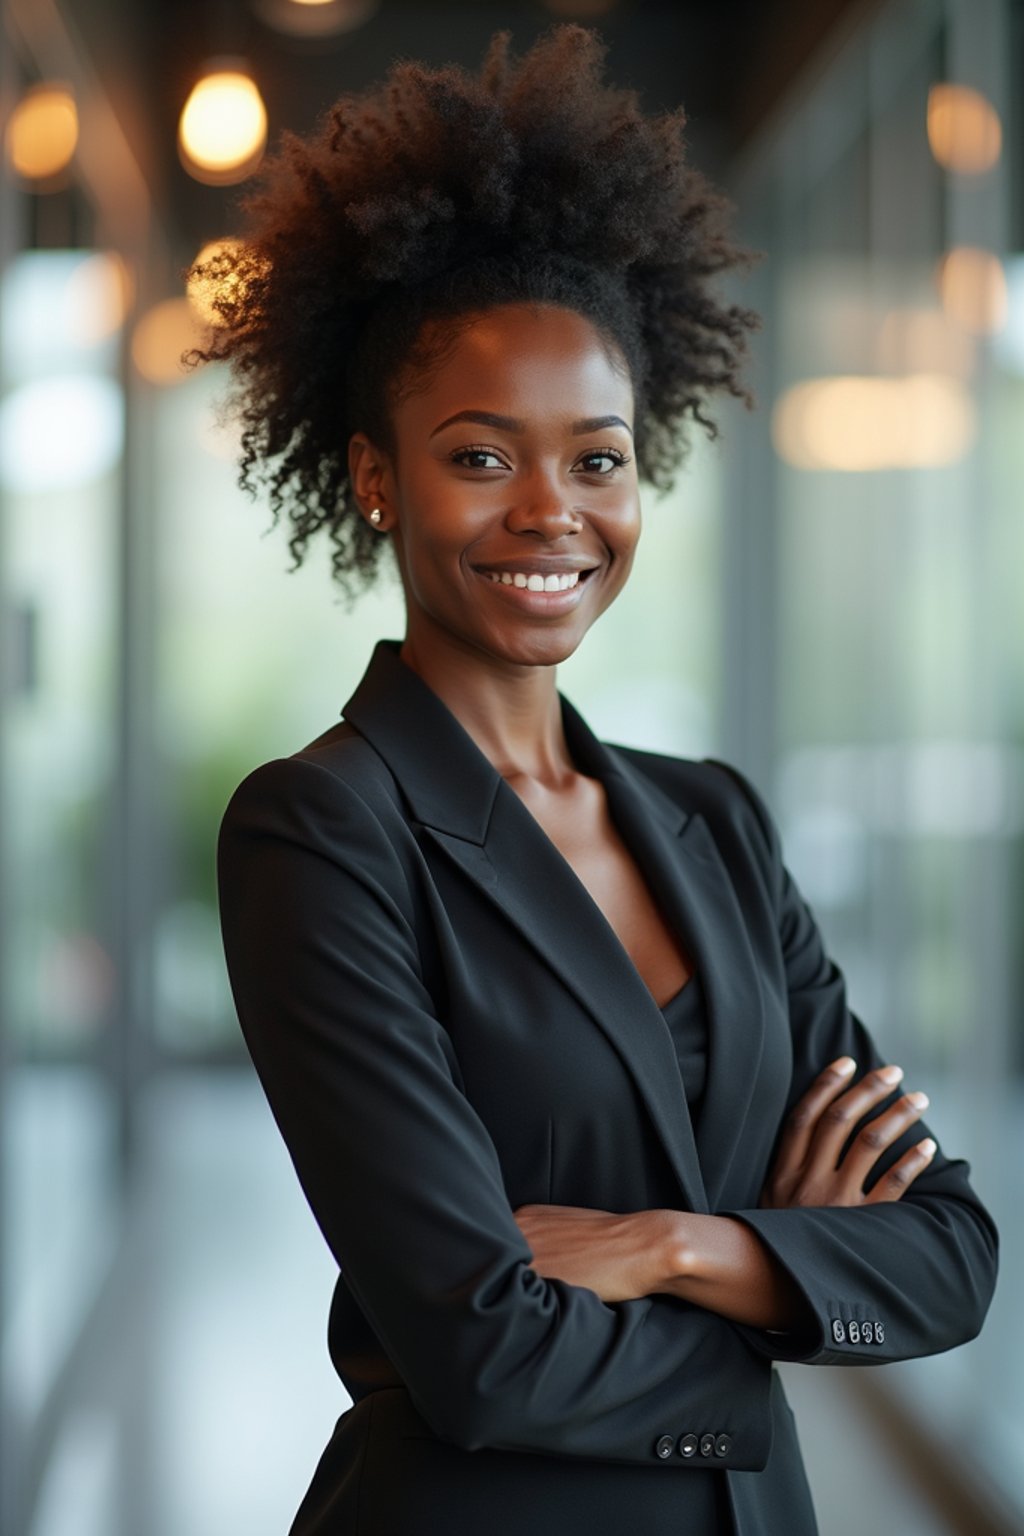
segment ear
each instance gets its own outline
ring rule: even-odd
[[[388,456],[372,443],[365,433],[355,432],[350,439],[348,450],[349,474],[356,502],[363,517],[370,524],[370,512],[379,509],[380,517],[372,526],[381,533],[393,526],[395,518]]]

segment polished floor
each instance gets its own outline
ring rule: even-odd
[[[324,1342],[333,1264],[302,1198],[255,1081],[248,1073],[169,1074],[149,1089],[133,1204],[135,1214],[118,1278],[93,1326],[83,1370],[43,1484],[33,1536],[284,1536],[319,1453],[346,1401],[330,1367]],[[823,1536],[863,1536],[866,1530],[910,1536],[942,1536],[946,1528],[905,1479],[883,1435],[868,1421],[838,1370],[789,1368],[786,1377],[806,1452]]]

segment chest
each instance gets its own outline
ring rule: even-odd
[[[740,1206],[757,1196],[787,1090],[790,1063],[789,1034],[773,913],[748,876],[749,860],[727,863],[704,818],[692,814],[683,827],[616,783],[609,792],[616,834],[608,859],[602,801],[591,800],[587,815],[536,816],[506,780],[491,806],[485,843],[424,826],[410,851],[409,889],[417,892],[417,910],[410,912],[426,987],[445,1029],[453,1075],[491,1133],[512,1203],[543,1201],[625,1210],[688,1203],[701,1210],[701,1162],[718,1196]],[[668,932],[667,953],[683,969],[686,948],[702,981],[710,1051],[699,1149],[694,1149],[672,1037],[657,1004],[679,988],[680,974],[652,996],[652,971],[643,972],[640,952],[628,953],[629,929],[616,930],[599,905],[601,878],[618,868]],[[614,857],[628,838],[625,866]],[[715,1172],[729,1169],[727,1185]],[[733,1155],[741,1137],[744,1156]]]
[[[611,815],[602,783],[578,774],[569,786],[556,792],[538,790],[535,785],[509,781],[602,913],[660,1007],[686,984],[694,967],[680,939],[655,900],[642,869],[623,840]]]

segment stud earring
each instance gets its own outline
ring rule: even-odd
[[[373,508],[369,514],[369,521],[376,526],[380,524],[382,516],[381,510],[378,508]]]

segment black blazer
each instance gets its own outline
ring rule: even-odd
[[[776,825],[751,783],[723,762],[679,759],[600,743],[566,699],[561,708],[573,761],[604,783],[612,815],[703,978],[709,1025],[709,1067],[699,1135],[691,1128],[670,1035],[659,1009],[602,913],[543,830],[437,697],[384,640],[339,723],[292,756],[263,763],[239,785],[224,814],[218,845],[220,909],[227,963],[242,1030],[307,1198],[341,1270],[328,1324],[331,1356],[350,1397],[291,1530],[298,1536],[548,1536],[736,1532],[744,1536],[808,1536],[816,1530],[794,1429],[773,1360],[868,1366],[946,1350],[978,1333],[995,1284],[997,1236],[961,1162],[939,1153],[901,1202],[854,1208],[760,1210],[757,1204],[784,1113],[827,1062],[849,1052],[865,1071],[883,1059],[846,1001],[844,980],[784,863]],[[575,1204],[617,1211],[670,1207],[736,1215],[756,1230],[801,1286],[815,1325],[801,1340],[740,1326],[666,1294],[608,1305],[592,1290],[539,1276],[511,1211],[527,1201]],[[926,1131],[918,1125],[882,1159],[888,1165]]]

